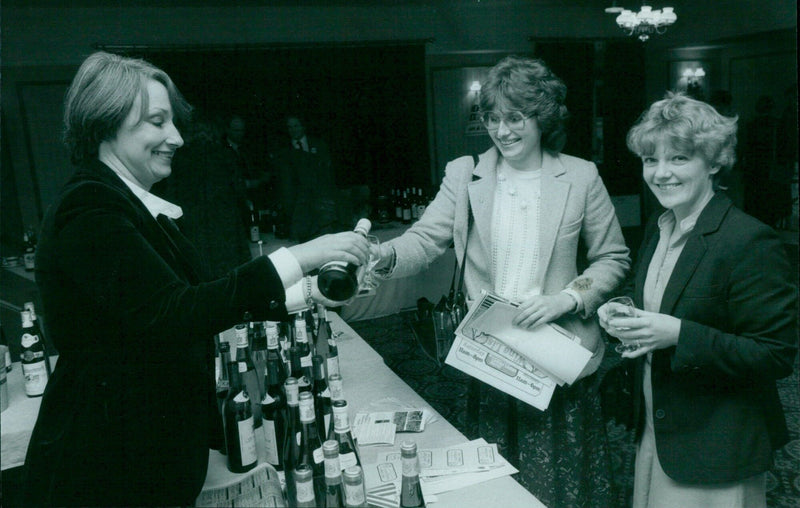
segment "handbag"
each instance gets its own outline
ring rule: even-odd
[[[441,368],[455,338],[455,331],[467,312],[467,302],[464,285],[464,280],[467,248],[471,226],[474,219],[471,208],[467,202],[468,215],[467,234],[467,239],[465,243],[463,261],[460,269],[456,258],[450,288],[447,294],[443,295],[435,306],[426,298],[420,298],[417,302],[417,322],[411,325],[422,348],[437,364]],[[473,169],[478,163],[478,155],[473,153]]]

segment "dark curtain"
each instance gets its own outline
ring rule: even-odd
[[[641,164],[627,149],[625,139],[627,132],[645,108],[645,87],[644,48],[638,41],[622,40],[602,41],[535,41],[535,56],[544,60],[548,65],[568,86],[566,104],[571,116],[568,125],[568,138],[564,153],[592,160],[593,126],[593,102],[596,101],[596,115],[603,120],[602,151],[603,156],[597,167],[611,196],[637,194],[641,192]]]
[[[361,46],[317,46],[204,49],[181,50],[177,49],[148,50],[140,55],[167,71],[190,103],[213,117],[223,119],[233,113],[243,116],[247,123],[247,143],[256,152],[258,161],[267,167],[270,153],[288,142],[284,119],[287,112],[304,117],[307,132],[323,138],[329,144],[338,187],[369,184],[374,196],[395,187],[427,184],[429,169],[425,83],[425,43],[395,44],[374,44]]]

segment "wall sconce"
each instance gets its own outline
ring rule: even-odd
[[[480,92],[481,88],[481,85],[479,81],[476,80],[471,83],[469,90],[472,93],[476,95]]]
[[[685,80],[687,85],[699,85],[700,82],[706,74],[702,67],[698,67],[697,69],[688,68],[683,71],[682,76]]]

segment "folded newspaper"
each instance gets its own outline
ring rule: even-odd
[[[556,385],[574,382],[592,357],[592,352],[581,346],[581,339],[574,334],[554,324],[547,324],[528,329],[512,325],[512,319],[519,311],[517,304],[485,291],[479,301],[475,302],[456,330],[455,339],[446,359],[446,363],[476,378],[541,410],[547,409]]]

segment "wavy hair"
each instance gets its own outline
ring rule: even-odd
[[[80,164],[97,157],[100,143],[114,137],[133,107],[136,99],[141,98],[141,121],[148,110],[149,98],[147,91],[147,81],[154,80],[165,86],[176,120],[183,122],[189,119],[192,108],[183,97],[167,74],[162,70],[143,60],[120,56],[101,51],[92,54],[81,64],[66,94],[64,117],[64,141],[70,153],[72,164]]]
[[[713,175],[712,180],[715,191],[722,188],[721,181],[730,171],[736,159],[737,129],[738,117],[725,117],[708,104],[691,98],[681,93],[668,92],[665,98],[654,103],[642,114],[637,122],[629,131],[626,139],[628,148],[635,154],[640,157],[653,155],[661,142],[690,155],[700,154],[711,167],[719,167],[719,171]]]
[[[566,144],[566,124],[569,114],[564,103],[567,91],[566,85],[547,66],[543,60],[512,55],[503,59],[492,68],[482,84],[479,101],[480,111],[493,111],[498,105],[506,106],[519,111],[529,117],[535,118],[542,133],[542,148],[557,154]]]

